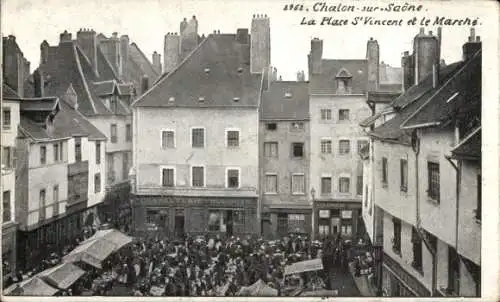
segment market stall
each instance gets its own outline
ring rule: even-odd
[[[69,263],[79,262],[83,262],[88,264],[99,269],[103,268],[102,267],[102,262],[112,253],[116,250],[117,246],[110,241],[102,240],[93,240],[84,242],[68,254],[63,257],[63,261]]]
[[[250,296],[267,297],[278,296],[278,291],[275,289],[269,286],[261,279],[258,280],[258,281],[251,285],[247,287],[243,287],[238,291],[237,296]]]
[[[116,251],[120,249],[133,241],[133,238],[124,234],[121,232],[115,229],[103,229],[105,230],[100,230],[98,231],[92,236],[83,242],[84,243],[95,241],[107,241],[115,245],[115,250],[113,251]]]
[[[85,274],[85,271],[77,266],[70,263],[63,263],[48,269],[38,274],[38,278],[39,277],[49,284],[59,289],[66,290]]]
[[[59,289],[53,287],[48,284],[37,276],[36,276],[19,283],[13,284],[3,291],[3,295],[8,296],[52,296],[56,295],[59,291]]]

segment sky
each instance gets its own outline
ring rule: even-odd
[[[299,24],[303,17],[321,19],[326,16],[342,19],[357,16],[370,16],[378,18],[394,19],[427,16],[432,18],[443,15],[448,17],[461,18],[468,16],[472,19],[483,14],[476,2],[476,11],[471,11],[470,6],[457,2],[441,1],[437,3],[423,2],[426,11],[407,13],[386,12],[382,14],[372,13],[326,13],[312,12],[312,7],[316,1],[304,1],[305,5],[311,9],[309,12],[283,11],[284,5],[290,3],[279,0],[224,0],[87,0],[83,1],[67,0],[2,0],[2,35],[15,35],[18,43],[25,56],[31,63],[31,71],[38,66],[41,42],[46,39],[50,45],[57,45],[59,38],[59,34],[65,30],[72,32],[74,38],[79,28],[90,28],[109,37],[114,31],[120,34],[128,34],[132,42],[136,43],[150,59],[153,52],[158,51],[163,56],[163,45],[164,35],[168,32],[179,32],[179,22],[185,17],[190,19],[194,14],[199,21],[199,34],[208,34],[218,29],[222,33],[235,33],[237,28],[250,28],[252,14],[267,14],[270,19],[271,29],[271,64],[277,68],[283,80],[294,80],[299,69],[307,72],[307,55],[310,50],[310,39],[317,37],[324,40],[323,58],[336,59],[364,59],[366,50],[366,41],[371,37],[377,40],[380,46],[380,60],[395,66],[400,66],[402,51],[411,50],[413,37],[421,26],[305,26]],[[447,26],[442,29],[442,57],[448,63],[461,60],[462,46],[469,34],[469,26]],[[488,33],[484,25],[476,27],[476,34],[481,36]],[[359,6],[371,4],[363,1],[341,2]],[[435,27],[426,27],[425,31],[437,31]],[[340,2],[331,1],[327,4],[336,5]]]

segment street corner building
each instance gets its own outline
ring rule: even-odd
[[[362,122],[370,137],[370,146],[364,150],[364,164],[366,185],[362,209],[367,231],[374,245],[380,247],[383,251],[378,279],[379,289],[389,296],[459,296],[472,297],[481,295],[481,62],[481,42],[472,28],[469,38],[462,46],[463,60],[446,65],[440,58],[441,44],[441,29],[436,34],[420,32],[415,36],[413,53],[404,52],[402,59],[404,92],[395,98],[390,94],[370,94],[369,100],[375,109],[373,116]]]
[[[165,72],[156,83],[133,104],[134,145],[133,152],[134,179],[132,188],[134,227],[137,233],[150,233],[155,230],[162,234],[178,237],[187,234],[218,234],[224,236],[250,234],[259,234],[260,220],[258,191],[259,187],[259,151],[258,146],[259,124],[259,105],[264,71],[270,64],[270,34],[269,19],[265,16],[255,16],[252,21],[251,33],[246,29],[238,29],[236,33],[227,34],[217,31],[207,36],[198,37],[196,17],[181,22],[181,35],[170,34],[165,37]],[[170,43],[181,44],[171,48]],[[182,60],[176,64],[172,60]]]

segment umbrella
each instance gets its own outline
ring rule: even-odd
[[[59,290],[51,286],[36,276],[20,283],[14,284],[7,288],[3,293],[5,295],[28,296],[52,296],[56,294]]]
[[[76,248],[63,258],[65,262],[84,262],[93,266],[100,269],[102,268],[101,262],[107,258],[116,248],[116,245],[108,241],[102,240],[93,240],[85,242],[78,246]]]
[[[38,276],[49,284],[60,289],[66,289],[76,282],[79,278],[85,274],[85,271],[78,267],[70,263],[64,263],[48,269],[40,273]]]

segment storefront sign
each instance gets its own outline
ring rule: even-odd
[[[319,217],[322,218],[330,218],[330,210],[320,210],[319,213]]]
[[[343,210],[342,212],[341,210],[341,215],[342,219],[352,219],[352,211],[350,210],[346,210],[348,211]]]

